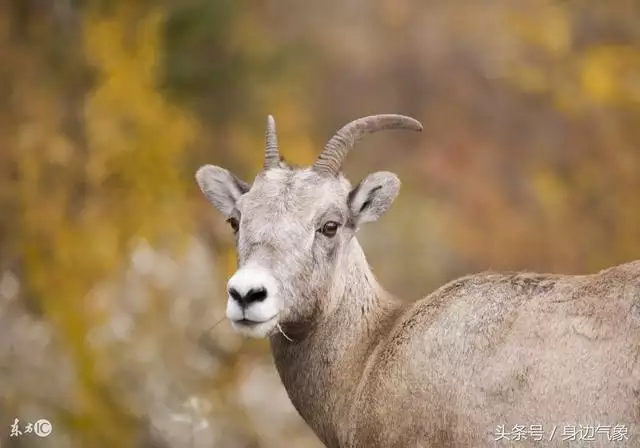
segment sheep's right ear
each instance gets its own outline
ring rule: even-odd
[[[248,191],[251,186],[237,177],[227,170],[217,166],[210,165],[206,165],[199,168],[195,175],[196,180],[200,188],[206,197],[221,213],[227,217],[231,216],[238,198]]]

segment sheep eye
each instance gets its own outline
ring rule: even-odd
[[[227,219],[227,221],[230,225],[235,233],[237,233],[239,229],[239,222],[236,218],[232,217],[231,217]]]
[[[334,237],[336,234],[339,227],[340,226],[338,222],[333,221],[329,221],[325,223],[321,229],[321,233],[325,236],[330,237]]]

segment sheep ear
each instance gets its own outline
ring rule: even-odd
[[[217,166],[209,165],[205,165],[196,172],[195,177],[198,184],[205,196],[221,213],[227,217],[231,216],[233,210],[238,199],[245,193],[250,190],[251,186],[237,177],[227,170]]]
[[[376,172],[368,176],[356,187],[349,193],[348,200],[348,205],[354,221],[358,225],[367,222],[375,221],[385,213],[398,195],[400,186],[400,180],[394,173],[388,172]]]

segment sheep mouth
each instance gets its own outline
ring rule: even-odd
[[[256,321],[248,319],[241,319],[239,320],[235,320],[234,322],[235,324],[250,327],[258,325],[263,323],[267,321]]]
[[[255,327],[272,321],[278,316],[274,316],[270,318],[265,320],[259,321],[243,318],[238,320],[234,320],[233,323],[240,326],[249,327]]]

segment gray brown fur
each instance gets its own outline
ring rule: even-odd
[[[238,246],[239,270],[248,265],[265,266],[277,287],[277,320],[253,330],[234,323],[235,328],[251,336],[268,336],[276,366],[290,399],[302,417],[328,447],[419,447],[568,446],[561,433],[565,425],[625,425],[629,439],[615,443],[618,447],[640,447],[640,261],[631,262],[595,274],[575,276],[522,273],[483,273],[455,280],[414,304],[405,304],[391,296],[376,282],[355,235],[358,227],[381,216],[396,198],[400,182],[392,173],[373,173],[354,189],[342,174],[334,176],[308,169],[291,169],[280,165],[260,173],[251,186],[220,167],[205,166],[196,175],[205,194],[224,215],[239,219]],[[546,441],[495,442],[497,426],[543,424]],[[340,221],[339,232],[331,239],[317,232],[327,220]],[[601,433],[595,442],[574,442],[572,446],[612,446]],[[553,441],[548,440],[554,425],[557,429]]]

